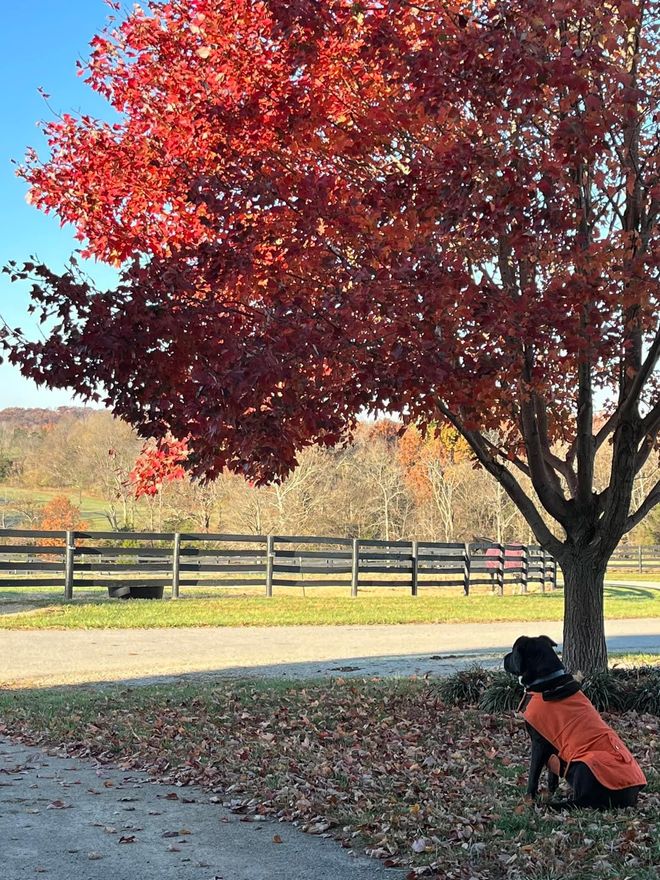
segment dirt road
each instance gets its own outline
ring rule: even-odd
[[[291,678],[343,675],[369,676],[446,674],[471,662],[499,666],[502,656],[519,634],[547,634],[560,641],[562,624],[556,621],[529,623],[405,625],[387,626],[330,626],[151,629],[147,630],[35,631],[0,631],[0,686],[21,687],[120,681],[142,683],[186,676],[243,677],[251,675]],[[660,618],[608,621],[606,629],[610,651],[660,652]]]

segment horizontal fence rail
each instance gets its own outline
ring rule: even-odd
[[[636,571],[640,573],[660,570],[660,545],[640,545],[633,546],[618,547],[614,552],[608,564],[608,569],[610,573],[617,570]]]
[[[65,599],[90,588],[107,588],[110,597],[160,597],[167,587],[175,599],[191,588],[262,587],[268,597],[278,588],[344,587],[355,597],[362,588],[386,587],[406,590],[416,597],[423,588],[459,587],[467,597],[472,586],[486,585],[499,595],[503,595],[505,583],[518,585],[522,594],[534,583],[543,591],[556,588],[557,569],[554,559],[539,546],[516,544],[503,545],[489,542],[456,543],[342,538],[338,537],[185,533],[49,531],[0,529],[0,588],[62,588]]]

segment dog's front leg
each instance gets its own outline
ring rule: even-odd
[[[535,799],[538,792],[538,786],[541,773],[551,755],[557,752],[552,745],[534,729],[528,726],[528,731],[530,735],[532,746],[531,758],[527,789],[527,796]]]
[[[537,795],[540,776],[547,759],[546,750],[541,742],[533,740],[527,789],[526,795],[534,799]]]

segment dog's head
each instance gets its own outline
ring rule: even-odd
[[[545,634],[537,637],[520,636],[515,642],[510,653],[506,654],[504,658],[504,669],[511,674],[519,676],[523,684],[527,684],[563,668],[561,662],[554,649],[558,644]]]

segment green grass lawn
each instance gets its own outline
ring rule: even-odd
[[[656,666],[660,665],[660,645],[658,645],[658,654],[639,653],[608,652],[610,666],[623,666],[627,667],[646,666]]]
[[[509,712],[494,714],[442,704],[436,683],[422,680],[368,681],[338,679],[332,682],[231,682],[137,688],[29,690],[0,694],[0,734],[105,762],[118,762],[126,772],[136,767],[173,786],[196,784],[214,792],[248,823],[257,815],[293,822],[312,833],[326,833],[357,852],[366,851],[412,877],[555,880],[656,880],[660,854],[660,820],[659,725],[657,716],[628,714],[608,718],[639,760],[649,781],[636,810],[556,812],[522,802],[531,747],[523,725]]]
[[[563,590],[550,593],[500,597],[487,594],[464,596],[456,594],[412,597],[408,595],[362,595],[355,599],[340,595],[277,596],[270,599],[239,592],[214,598],[163,601],[88,599],[54,603],[27,611],[0,614],[0,629],[70,629],[186,627],[205,626],[254,626],[435,623],[560,620],[563,616]],[[606,587],[605,614],[609,619],[660,617],[660,591],[636,587]]]

